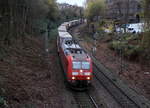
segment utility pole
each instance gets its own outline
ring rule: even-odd
[[[94,44],[92,49],[93,55],[95,55],[97,48],[96,49],[97,43],[96,36],[97,38],[98,34],[97,31],[93,36]]]
[[[47,30],[45,34],[45,52],[48,53],[49,52],[48,45],[48,41],[49,39],[48,38],[50,34],[50,27],[51,29],[50,24],[51,26],[50,21],[47,26]]]
[[[47,32],[49,31],[46,31],[45,36],[45,51],[47,54],[49,50],[48,49],[48,33]]]
[[[121,48],[120,51],[120,70],[119,74],[122,74],[123,72],[123,48]],[[122,41],[122,37],[119,38],[121,38],[120,41],[121,43]]]

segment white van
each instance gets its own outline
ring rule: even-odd
[[[127,32],[134,33],[139,33],[144,32],[144,23],[136,23],[134,24],[129,24],[129,26],[127,28]]]
[[[144,23],[135,23],[133,24],[128,24],[127,28],[126,26],[126,31],[129,33],[139,33],[144,32]],[[124,33],[124,28],[118,27],[117,29],[116,27],[116,32],[120,33]]]

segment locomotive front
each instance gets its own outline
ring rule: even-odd
[[[82,61],[78,60],[74,60],[72,63],[72,80],[91,80],[92,71],[91,67],[92,67],[91,61],[89,60],[83,61],[85,60]]]
[[[80,87],[87,86],[91,83],[92,75],[92,62],[90,57],[81,49],[75,49],[77,50],[76,52],[78,53],[73,53],[70,61],[70,71],[68,75],[69,75],[69,81],[72,85]]]

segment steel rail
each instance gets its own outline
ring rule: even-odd
[[[99,108],[96,102],[92,96],[90,94],[89,96],[90,98],[95,107],[95,108]]]
[[[72,35],[74,39],[75,40],[76,40],[83,49],[86,52],[90,54],[95,66],[96,66],[96,68],[98,72],[94,72],[99,80],[100,83],[101,81],[101,85],[107,90],[109,94],[113,96],[117,103],[121,105],[121,107],[126,108],[149,108],[150,104],[150,102],[148,100],[141,96],[136,93],[128,87],[121,82],[117,82],[119,81],[121,81],[113,76],[107,74],[111,74],[111,73],[108,68],[104,67],[106,66],[101,66],[101,62],[100,64],[97,59],[95,58],[97,57],[92,56],[92,54],[80,44],[78,38],[76,38]]]
[[[104,77],[106,78],[102,81],[101,81],[102,79],[99,79],[97,75],[96,73],[95,75],[97,80],[98,79],[99,81],[109,93],[110,94],[112,95],[118,104],[124,108],[141,108],[129,97],[131,96],[129,96],[123,91],[115,84],[114,83],[110,78],[103,73],[95,63],[96,62],[93,62],[94,64],[95,65],[97,70],[103,75],[103,79]],[[86,50],[88,49],[83,48],[83,46],[79,43],[78,39],[76,39],[73,35],[73,37],[79,44],[83,49],[85,52],[90,53]],[[91,53],[89,54],[92,56],[92,60],[94,61],[94,59],[98,60],[96,58],[91,55]],[[106,81],[108,83],[106,84],[111,84],[110,87],[105,84]],[[112,89],[111,87],[112,85]]]
[[[77,105],[78,105],[79,108],[99,108],[96,102],[92,96],[87,92],[82,92],[80,93],[76,92],[72,94],[74,95],[73,96],[75,100]]]
[[[121,107],[126,108],[141,108],[131,99],[130,98],[130,97],[123,92],[125,91],[123,91],[112,82],[114,81],[112,81],[108,78],[106,77],[108,76],[106,76],[101,72],[104,76],[106,78],[100,79],[97,74],[99,73],[96,73],[98,72],[94,73],[94,75],[97,80],[108,92],[116,101]],[[97,69],[99,70],[98,67]],[[109,85],[110,84],[112,85]]]

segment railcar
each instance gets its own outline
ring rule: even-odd
[[[60,49],[63,50],[61,46],[63,46],[64,42],[67,40],[72,40],[72,36],[67,32],[63,31],[59,31],[58,34],[59,36],[57,38],[57,44],[58,54],[60,51]]]
[[[58,27],[58,31],[61,32],[67,32],[67,29],[65,25],[62,25]]]
[[[68,31],[69,28],[69,22],[65,22],[60,26],[65,26]]]
[[[69,27],[73,27],[78,25],[79,24],[79,20],[74,20],[69,22]]]

